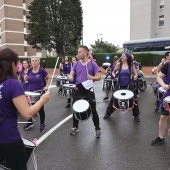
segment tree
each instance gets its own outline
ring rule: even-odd
[[[69,51],[71,48],[75,48],[79,45],[82,38],[82,32],[83,28],[82,19],[82,13],[83,13],[80,0],[33,0],[29,7],[29,16],[26,17],[29,19],[28,28],[30,31],[26,39],[30,45],[33,45],[33,48],[48,49],[54,49],[59,56],[63,56],[65,52],[65,51]]]
[[[115,44],[109,43],[106,41],[105,42],[101,39],[102,40],[96,40],[94,45],[90,44],[91,48],[92,46],[93,53],[112,53],[117,51],[119,49],[115,46],[113,45]]]

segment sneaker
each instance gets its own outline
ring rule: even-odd
[[[101,130],[99,129],[97,130],[96,131],[96,138],[100,138],[101,136]]]
[[[45,128],[45,126],[46,125],[42,124],[40,126],[40,132],[43,132]]]
[[[24,130],[27,130],[33,127],[33,124],[31,123],[26,123],[24,126]]]
[[[156,108],[154,111],[155,114],[159,113],[159,109]]]
[[[140,120],[139,116],[134,116],[134,119],[136,122],[140,122]]]
[[[104,101],[109,99],[110,98],[106,97],[103,99]]]
[[[106,112],[105,115],[103,118],[103,119],[107,119],[112,115],[108,115]]]
[[[70,108],[71,106],[71,104],[66,104],[68,105],[64,107],[66,108]]]
[[[164,137],[162,140],[160,137],[158,137],[153,141],[151,143],[152,146],[157,146],[162,144],[165,143]]]
[[[79,129],[75,127],[71,129],[70,135],[74,135],[79,132]]]

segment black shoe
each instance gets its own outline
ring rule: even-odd
[[[159,109],[156,108],[154,111],[155,114],[159,113]]]
[[[157,146],[165,143],[164,137],[162,140],[160,137],[158,137],[153,141],[151,143],[152,146]]]
[[[110,115],[106,113],[104,117],[103,118],[103,119],[107,119],[112,115]]]
[[[136,122],[140,122],[140,120],[139,116],[134,116],[134,119]]]
[[[109,99],[110,98],[106,97],[103,99],[104,101]]]
[[[69,104],[64,108],[70,108],[71,106],[71,104]]]

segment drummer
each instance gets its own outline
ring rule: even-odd
[[[39,110],[49,99],[49,92],[45,93],[35,105],[29,107],[24,92],[24,90],[20,82],[16,79],[17,63],[19,59],[18,54],[10,49],[6,48],[1,50],[0,51],[0,106],[0,157],[5,159],[9,168],[13,170],[27,170],[26,163],[26,154],[25,147],[21,138],[21,135],[18,129],[17,118],[18,118],[17,113],[17,109],[21,116],[25,119],[29,119],[35,115]]]
[[[159,135],[156,139],[151,142],[151,145],[154,146],[155,146],[165,143],[164,137],[165,131],[167,127],[167,121],[169,117],[169,115],[170,113],[165,109],[163,105],[163,101],[165,97],[170,96],[170,60],[168,63],[167,61],[163,67],[162,67],[160,72],[158,73],[157,80],[158,82],[164,90],[167,90],[166,94],[165,92],[160,102],[160,107],[159,105],[161,112],[161,114],[159,122]],[[167,81],[165,84],[164,77],[166,77]],[[169,52],[169,56],[170,58],[170,54]]]
[[[25,78],[28,82],[29,84],[28,91],[33,92],[38,92],[40,93],[47,90],[50,83],[51,79],[49,75],[46,70],[45,70],[41,67],[39,67],[40,61],[39,57],[35,56],[32,56],[31,58],[31,62],[32,68],[30,68]],[[45,115],[44,106],[42,106],[39,112],[40,118],[40,132],[43,132],[45,128]],[[33,123],[32,119],[29,119],[29,122],[31,123],[26,123],[24,126],[24,130],[27,130],[33,127]],[[31,103],[34,104],[36,103]]]
[[[66,57],[65,55],[64,60],[61,64],[60,62],[59,68],[61,71],[61,75],[63,76],[67,76],[67,74],[69,74],[71,70],[71,64],[67,55]],[[58,93],[61,93],[62,95],[62,87],[60,87]]]
[[[157,68],[156,72],[157,76],[161,70],[161,69],[165,64],[166,63],[170,61],[170,54],[169,56],[170,52],[166,52],[165,54],[165,58],[162,58],[161,62],[160,63]],[[159,102],[160,102],[158,98],[158,95],[159,91],[158,91],[159,87],[157,90],[156,108],[154,112],[154,113],[158,113],[159,111]],[[166,85],[168,82],[168,80],[166,76],[165,77],[164,75],[163,80]]]
[[[115,64],[116,66],[118,59],[119,61],[119,57],[118,56],[114,56],[113,58],[113,62],[105,71],[106,76],[108,73],[109,70],[110,72],[110,77],[113,81],[114,78],[112,74],[113,71],[115,67]],[[109,92],[106,92],[106,97],[104,97],[103,101],[105,101],[109,99]],[[114,88],[116,85],[117,81],[114,81]],[[108,77],[106,77],[106,78],[107,78]]]
[[[133,111],[134,120],[137,122],[140,122],[139,114],[139,110],[138,106],[137,97],[135,91],[133,80],[137,78],[137,76],[138,76],[134,65],[133,64],[132,58],[130,54],[126,52],[122,53],[121,62],[117,63],[113,72],[112,73],[114,78],[115,76],[115,72],[118,71],[118,80],[117,85],[115,89],[115,91],[121,89],[127,89],[131,90],[134,94],[134,98],[135,102],[134,106]],[[113,105],[113,96],[112,96],[108,106],[104,117],[102,118],[104,119],[108,119],[115,110],[112,105]],[[132,75],[133,73],[134,77]]]
[[[68,77],[70,81],[73,81],[74,75],[76,75],[76,87],[75,92],[73,95],[73,103],[80,99],[84,99],[88,100],[91,107],[92,113],[92,119],[95,127],[96,135],[97,138],[101,137],[101,132],[99,124],[99,117],[96,108],[96,103],[94,91],[93,84],[94,81],[98,81],[101,79],[100,70],[97,64],[93,60],[92,56],[89,52],[89,50],[87,46],[80,46],[78,50],[78,60],[74,65],[70,74]],[[73,113],[73,126],[71,130],[70,135],[74,135],[79,132],[78,125],[79,122],[75,117]],[[91,59],[88,58],[90,57]]]
[[[77,57],[72,57],[71,68],[72,69],[74,65],[78,60]],[[67,105],[65,108],[70,108],[71,106],[71,98],[68,98],[67,101],[68,104]],[[74,76],[72,83],[70,80],[69,83],[72,84],[76,84],[76,77]]]

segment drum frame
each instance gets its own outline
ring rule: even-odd
[[[126,112],[133,109],[135,104],[134,99],[134,93],[133,95],[133,96],[127,99],[121,99],[114,97],[114,93],[113,96],[113,108],[119,111],[125,111]],[[117,101],[117,103],[120,108],[117,108],[115,105],[116,102],[114,101]],[[130,102],[132,102],[132,106],[130,108]],[[132,91],[128,90],[129,91],[132,93],[133,93]],[[121,108],[121,107],[125,107],[126,108]],[[122,92],[125,90],[121,90]],[[127,105],[127,109],[126,107]]]
[[[159,102],[160,101],[165,93],[165,91],[161,90],[164,88],[160,87],[159,87],[157,92],[158,98]],[[161,92],[162,95],[160,95]]]
[[[72,97],[75,90],[74,90],[76,86],[75,84],[65,84],[62,86],[62,96],[67,98],[71,98]],[[70,88],[69,86],[65,86],[65,85],[70,85]],[[71,86],[72,85],[72,88]]]
[[[91,107],[88,101],[86,100],[84,101],[87,101],[89,105],[89,107],[87,109],[82,112],[78,112],[73,109],[73,106],[72,107],[73,113],[76,119],[82,122],[87,120],[92,116],[92,112]],[[86,117],[86,119],[82,119],[83,115],[82,117],[81,114],[86,114],[87,119]],[[76,102],[72,105],[74,105],[77,101],[80,101],[79,100],[75,101]],[[76,115],[79,114],[79,117]],[[84,100],[84,99],[80,99],[80,100]],[[89,112],[90,112],[90,113],[89,114]]]
[[[108,92],[113,91],[114,87],[114,83],[112,82],[115,80],[111,79],[104,79],[103,78],[102,89],[104,92]],[[111,86],[110,84],[111,81]],[[107,80],[108,80],[108,81],[107,82]]]

